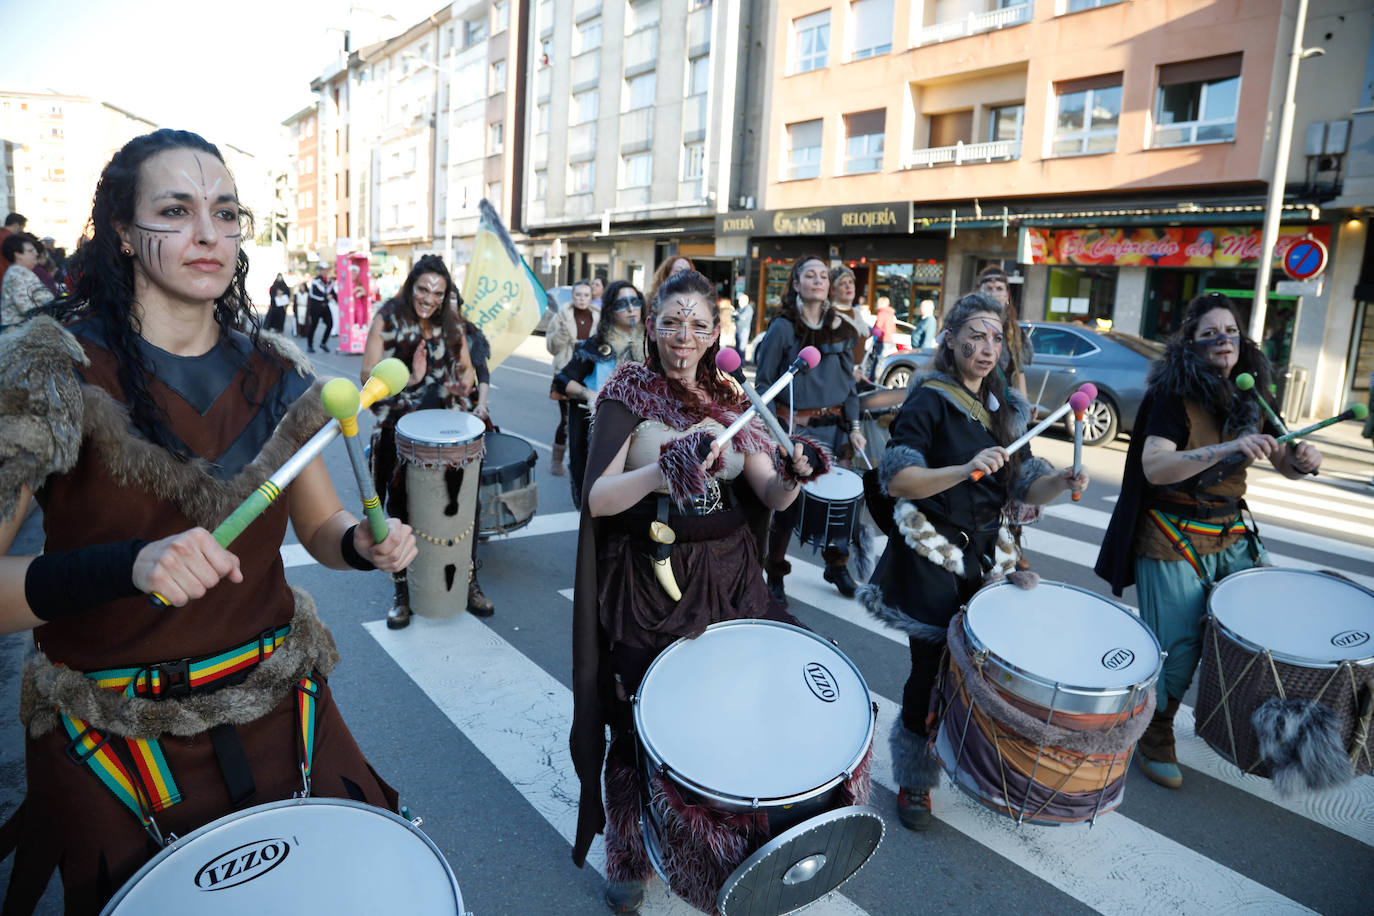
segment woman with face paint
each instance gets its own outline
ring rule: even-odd
[[[414,536],[394,519],[381,545],[343,508],[321,457],[312,461],[228,550],[208,533],[329,420],[309,364],[286,339],[259,330],[244,287],[249,263],[239,244],[251,224],[217,148],[193,133],[163,129],[128,142],[101,172],[92,213],[93,238],[75,254],[73,294],[39,317],[0,340],[0,390],[27,394],[0,405],[7,450],[0,464],[0,552],[9,549],[19,527],[15,501],[32,490],[45,513],[42,557],[0,556],[0,629],[33,629],[38,650],[26,664],[21,716],[26,726],[27,798],[3,833],[20,844],[5,904],[8,912],[29,912],[43,894],[54,866],[61,869],[67,913],[94,913],[161,845],[241,806],[290,798],[295,792],[358,799],[395,810],[397,795],[367,766],[324,684],[338,653],[308,594],[287,584],[280,555],[288,521],[311,556],[330,568],[401,570],[416,556]],[[150,605],[154,591],[172,607]]]
[[[1071,470],[1055,471],[1044,459],[1032,457],[1028,446],[1011,455],[1004,448],[1024,432],[1031,415],[1027,401],[995,371],[1005,342],[1001,305],[977,292],[955,302],[937,342],[932,369],[913,377],[907,398],[891,428],[891,438],[878,472],[884,494],[896,501],[887,546],[868,584],[859,590],[859,598],[871,615],[908,635],[912,666],[903,694],[902,712],[890,735],[894,780],[899,785],[898,812],[902,824],[912,830],[926,830],[932,821],[929,792],[938,782],[939,768],[928,746],[933,737],[928,712],[947,626],[959,607],[983,585],[1005,577],[1028,589],[1038,580],[1034,573],[1015,571],[1015,555],[1004,514],[1012,500],[1038,505],[1087,486],[1087,474],[1074,477]],[[975,470],[987,475],[977,482],[969,480]]]
[[[757,418],[721,449],[711,440],[749,407],[743,392],[715,364],[720,332],[714,288],[704,276],[688,270],[666,280],[645,325],[645,362],[620,365],[599,389],[587,463],[574,595],[574,719],[570,744],[582,788],[574,861],[581,865],[596,832],[606,829],[608,903],[617,913],[637,910],[650,869],[638,823],[640,792],[628,700],[656,655],[679,638],[699,635],[709,624],[745,617],[791,620],[771,599],[762,578],[750,516],[788,507],[798,495],[799,483],[822,469],[818,452],[805,453],[800,442],[785,460]],[[604,811],[601,793],[604,760],[607,792]],[[609,725],[613,739],[608,756],[604,732]],[[663,538],[661,524],[672,530],[673,538]]]
[[[569,417],[568,450],[571,489],[574,506],[580,510],[590,428],[591,407],[598,391],[616,368],[627,362],[641,362],[644,358],[644,336],[640,325],[644,303],[641,294],[628,281],[615,281],[606,290],[601,320],[596,331],[591,337],[577,345],[570,360],[555,377],[554,389],[569,398],[572,404]]]
[[[376,417],[370,449],[374,484],[388,511],[403,519],[408,519],[406,466],[397,460],[395,429],[402,416],[417,410],[434,409],[469,410],[479,385],[460,309],[461,302],[442,259],[429,254],[419,259],[406,279],[399,294],[381,307],[372,322],[364,350],[360,377],[365,381],[380,360],[394,356],[412,368],[405,390],[394,396],[374,402],[370,407]],[[411,614],[407,573],[400,571],[393,574],[394,601],[386,622],[389,628],[399,629],[409,625]],[[473,558],[468,585],[468,611],[479,617],[490,617],[495,607],[482,592],[476,576],[477,536],[472,537]],[[480,473],[480,465],[465,467],[464,472]]]
[[[799,375],[771,402],[784,428],[803,427],[807,435],[817,441],[843,462],[863,451],[866,441],[862,434],[853,360],[855,329],[830,302],[830,272],[827,263],[818,256],[803,256],[795,262],[779,310],[756,348],[756,386],[762,391],[779,379],[805,346],[813,346],[822,354],[819,366]],[[786,606],[784,578],[791,568],[786,556],[796,518],[795,511],[775,513],[770,523],[765,565],[769,586],[776,598]],[[824,577],[846,597],[854,596],[856,585],[848,570],[849,544],[830,544],[821,549],[825,564]]]
[[[1256,344],[1243,334],[1234,303],[1218,292],[1197,297],[1187,305],[1181,326],[1169,340],[1163,358],[1153,364],[1127,455],[1121,495],[1115,506],[1095,569],[1117,596],[1135,583],[1142,620],[1154,631],[1167,655],[1159,682],[1156,714],[1137,746],[1137,761],[1148,779],[1174,789],[1183,783],[1174,745],[1173,721],[1199,660],[1206,595],[1211,585],[1231,573],[1269,562],[1256,532],[1243,524],[1246,466],[1264,457],[1285,476],[1297,479],[1321,466],[1321,454],[1310,444],[1278,446],[1274,429],[1254,397],[1270,398],[1272,369]],[[1252,394],[1241,394],[1233,379],[1247,371],[1256,381]]]
[[[854,336],[853,352],[854,374],[856,382],[864,381],[863,366],[866,345],[871,334],[870,328],[855,306],[857,287],[854,273],[849,267],[842,265],[831,270],[830,275],[831,301],[837,313],[851,328]]]

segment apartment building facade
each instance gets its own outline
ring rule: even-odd
[[[317,106],[312,103],[281,122],[288,135],[287,146],[290,155],[286,171],[291,194],[287,211],[288,237],[287,253],[291,264],[298,272],[308,272],[319,257],[318,247],[320,243],[318,213],[319,170],[319,122]]]
[[[811,251],[854,267],[869,303],[887,295],[902,318],[928,297],[948,307],[989,263],[1012,273],[1023,318],[1110,320],[1118,330],[1159,338],[1171,332],[1187,300],[1204,289],[1223,289],[1249,309],[1268,179],[1272,172],[1297,0],[1182,0],[1165,4],[1133,0],[777,0],[769,4],[768,81],[762,154],[757,164],[762,206],[720,215],[716,231],[740,237],[753,256],[750,287],[766,306],[774,305],[793,257]],[[1353,292],[1368,237],[1360,199],[1324,209],[1338,189],[1329,167],[1356,169],[1348,138],[1362,101],[1355,75],[1367,70],[1374,16],[1360,0],[1312,0],[1303,42],[1326,52],[1303,63],[1282,227],[1291,240],[1310,234],[1329,245],[1332,265],[1320,295],[1270,296],[1265,342],[1278,363],[1306,370],[1303,411],[1327,411],[1350,391],[1354,362],[1348,345],[1356,319]],[[1309,131],[1318,154],[1307,156]]]
[[[753,164],[758,138],[748,114],[761,112],[763,90],[759,30],[762,5],[740,0],[633,0],[617,4],[598,0],[541,0],[534,7],[529,43],[527,138],[522,226],[529,238],[532,268],[547,287],[600,273],[611,278],[628,278],[643,290],[658,262],[672,254],[686,254],[724,290],[731,284],[745,252],[731,240],[718,250],[714,230],[715,213],[750,203],[757,192]]]

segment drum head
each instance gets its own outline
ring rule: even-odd
[[[871,742],[873,719],[870,696],[864,680],[850,660],[822,638],[799,627],[770,621],[740,620],[711,625],[700,638],[679,640],[659,655],[645,674],[635,702],[635,724],[640,741],[653,757],[666,764],[674,781],[733,799],[783,799],[812,792],[856,768]]]
[[[1209,610],[1226,632],[1257,650],[1268,649],[1276,659],[1303,666],[1329,666],[1344,661],[1374,661],[1374,593],[1352,582],[1315,571],[1266,567],[1247,570],[1228,576],[1215,586],[1209,597]]]
[[[306,799],[275,802],[227,815],[174,842],[134,875],[104,909],[103,914],[193,913],[197,916],[240,916],[245,913],[464,913],[464,908],[456,880],[438,848],[411,823],[390,812],[350,800]]]
[[[485,425],[478,419],[470,414],[457,410],[430,409],[415,411],[402,417],[396,424],[396,434],[398,438],[421,444],[438,446],[459,444],[480,438],[485,431]]]
[[[1043,581],[1028,591],[1005,581],[982,589],[968,602],[965,625],[976,648],[984,648],[1011,666],[1048,683],[1095,690],[1125,688],[1151,680],[1161,667],[1160,645],[1147,627],[1126,609],[1090,591],[1062,583]]]
[[[717,908],[723,916],[779,916],[806,906],[840,886],[862,867],[877,849],[884,834],[884,822],[876,810],[862,806],[852,806],[825,813],[802,823],[778,835],[745,860],[725,882],[717,896]]]
[[[833,467],[829,472],[803,484],[803,490],[807,493],[829,501],[837,501],[856,500],[862,497],[863,489],[862,478],[851,470],[839,467]]]

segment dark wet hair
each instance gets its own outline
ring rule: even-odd
[[[103,169],[94,194],[90,220],[86,231],[91,236],[82,243],[67,265],[70,293],[41,310],[63,321],[98,316],[104,321],[105,345],[118,360],[118,379],[126,397],[133,425],[145,437],[184,458],[189,456],[180,443],[164,435],[163,414],[148,391],[147,379],[154,375],[140,348],[141,323],[134,311],[134,260],[121,253],[122,242],[116,227],[133,223],[142,165],[154,156],[170,150],[188,149],[207,153],[224,165],[224,158],[216,146],[194,132],[162,129],[134,138],[124,145]],[[233,275],[225,291],[215,300],[214,319],[223,334],[240,329],[249,335],[255,350],[260,349],[260,325],[245,288],[249,260],[240,246]],[[239,226],[243,237],[253,237],[252,213],[240,204]],[[251,371],[244,379],[245,393],[255,389]]]
[[[673,296],[685,294],[699,295],[704,300],[712,316],[715,328],[720,326],[719,306],[714,285],[696,270],[687,270],[669,277],[659,286],[650,309],[650,316],[657,316],[663,303]],[[719,336],[704,353],[696,369],[696,383],[716,405],[731,407],[739,407],[744,398],[727,375],[718,369],[715,361],[720,348]],[[645,364],[665,378],[672,393],[688,407],[701,404],[701,398],[681,385],[677,380],[667,377],[660,358],[657,342],[651,334],[646,315],[645,332]]]
[[[442,278],[445,285],[440,305],[441,322],[446,342],[454,359],[458,358],[463,338],[462,296],[458,294],[453,308],[449,302],[452,294],[458,291],[442,258],[437,255],[425,255],[418,259],[407,276],[400,290],[393,300],[398,313],[408,322],[419,324],[420,319],[414,308],[414,287],[420,277],[426,274],[436,274]]]
[[[954,338],[973,315],[987,313],[1003,317],[1003,309],[998,301],[983,293],[970,293],[957,300],[945,317],[941,335],[932,364],[934,368],[960,384],[963,380],[953,353]],[[998,406],[995,411],[990,411],[993,436],[1000,445],[1006,446],[1016,439],[1019,424],[1015,409],[1009,401],[1007,381],[995,367],[983,379],[977,395],[985,405],[990,404],[989,395],[994,396]],[[1006,479],[1015,480],[1019,472],[1020,460],[1016,455],[1011,455],[1007,466],[1010,470]]]
[[[1191,300],[1185,308],[1180,326],[1170,337],[1166,343],[1166,351],[1184,348],[1191,350],[1195,335],[1202,318],[1211,311],[1220,308],[1227,310],[1235,320],[1239,333],[1237,363],[1230,375],[1231,379],[1242,373],[1249,373],[1255,378],[1255,389],[1263,393],[1267,401],[1272,402],[1273,369],[1271,363],[1257,344],[1245,333],[1244,324],[1234,302],[1222,293],[1214,291],[1202,294]]]
[[[615,300],[627,289],[643,300],[643,296],[630,282],[623,280],[617,280],[607,286],[603,293],[602,317],[598,322],[596,329],[588,340],[587,347],[593,352],[604,343],[608,330],[614,323],[612,316]],[[645,312],[648,308],[647,303],[641,309],[641,320],[645,317]]]

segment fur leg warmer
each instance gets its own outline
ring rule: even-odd
[[[930,749],[930,738],[918,735],[907,729],[899,717],[894,722],[889,738],[889,744],[893,769],[893,777],[898,786],[918,791],[927,791],[938,786],[941,772],[940,766]]]
[[[659,467],[667,483],[672,500],[681,507],[693,499],[706,495],[709,476],[702,466],[701,455],[710,444],[714,436],[704,430],[700,430],[666,442],[660,447]],[[724,466],[724,457],[718,457],[716,466],[712,467],[711,473],[719,472]]]
[[[607,756],[604,775],[604,792],[606,819],[604,838],[607,864],[607,879],[612,882],[625,881],[646,881],[650,875],[651,867],[645,848],[640,819],[641,809],[638,772],[612,753]]]
[[[729,813],[705,806],[685,802],[675,784],[656,775],[653,780],[653,804],[662,817],[664,833],[664,868],[673,892],[704,912],[714,914],[717,893],[729,876],[751,852],[767,840],[769,832],[767,816],[762,813]]]
[[[1342,724],[1328,705],[1308,699],[1283,699],[1273,696],[1253,712],[1251,721],[1256,733],[1260,755],[1269,765],[1274,786],[1282,796],[1290,796],[1302,790],[1320,790],[1339,785],[1354,778],[1353,766],[1342,745]]]
[[[946,628],[917,620],[887,604],[880,586],[869,584],[858,587],[856,597],[862,606],[876,619],[912,637],[931,643],[942,643],[946,637]]]

